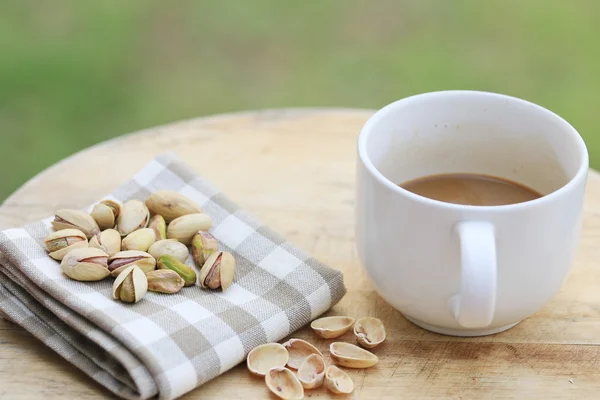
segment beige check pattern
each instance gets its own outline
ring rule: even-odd
[[[225,293],[189,288],[172,295],[149,292],[141,302],[133,305],[120,303],[112,299],[112,279],[89,283],[73,281],[61,274],[59,263],[48,257],[43,246],[43,240],[51,230],[50,218],[22,227],[0,232],[0,310],[63,357],[118,396],[131,399],[144,399],[157,396],[161,399],[173,399],[201,385],[243,361],[250,350],[259,344],[281,340],[327,310],[341,299],[345,293],[342,274],[324,265],[297,248],[236,205],[210,184],[196,175],[174,155],[169,153],[158,156],[131,180],[107,197],[121,202],[134,198],[143,200],[152,192],[162,189],[174,190],[196,201],[215,220],[211,232],[219,241],[221,248],[234,254],[237,264],[235,280]]]

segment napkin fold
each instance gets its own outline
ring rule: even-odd
[[[125,304],[112,299],[112,277],[98,282],[77,282],[62,275],[58,262],[51,259],[45,251],[43,240],[52,230],[50,217],[32,224],[0,232],[0,308],[8,317],[116,395],[129,399],[144,399],[157,396],[161,399],[173,399],[205,383],[243,361],[250,350],[260,344],[281,340],[327,310],[341,299],[346,291],[341,273],[324,265],[296,247],[239,207],[208,182],[197,175],[171,152],[156,157],[128,182],[106,197],[121,202],[131,199],[145,200],[152,192],[163,189],[174,190],[196,201],[214,220],[211,232],[219,242],[221,249],[231,252],[236,260],[236,273],[233,284],[224,292],[189,287],[171,295],[149,292],[138,304]]]

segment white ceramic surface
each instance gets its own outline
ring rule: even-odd
[[[413,322],[429,330],[451,335],[474,336],[502,332],[537,311],[557,293],[569,272],[581,229],[583,203],[588,166],[588,154],[583,140],[574,128],[559,116],[530,102],[499,94],[471,91],[442,91],[413,96],[388,105],[373,115],[363,127],[358,142],[356,209],[356,235],[359,256],[378,293]],[[529,186],[544,194],[542,198],[518,204],[499,206],[469,206],[446,203],[419,196],[396,186],[408,180],[432,174],[452,172],[478,173],[503,177]]]

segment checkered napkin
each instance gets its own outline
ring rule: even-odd
[[[7,316],[112,392],[124,398],[143,399],[158,395],[160,399],[173,399],[203,384],[241,362],[253,347],[267,342],[278,341],[320,315],[340,300],[345,293],[342,274],[320,263],[291,244],[236,205],[170,153],[158,156],[131,180],[107,197],[121,202],[131,199],[144,199],[152,192],[162,189],[174,190],[196,201],[215,220],[211,232],[218,240],[222,249],[233,253],[237,262],[234,283],[224,292],[203,290],[198,287],[186,288],[172,295],[149,292],[138,304],[125,304],[112,299],[112,279],[89,283],[74,281],[62,275],[58,263],[47,256],[42,241],[51,230],[50,218],[23,227],[0,231],[0,308]]]

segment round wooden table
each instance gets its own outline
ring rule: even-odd
[[[344,272],[348,293],[335,308],[336,313],[354,316],[375,316],[382,319],[387,327],[388,339],[376,352],[380,358],[379,364],[372,369],[350,371],[357,387],[351,398],[370,399],[441,399],[524,398],[531,399],[598,398],[600,394],[600,201],[600,174],[590,170],[582,237],[573,271],[559,294],[541,311],[505,333],[479,338],[455,338],[430,333],[411,324],[377,295],[361,270],[355,251],[353,225],[355,143],[360,128],[373,111],[344,109],[285,109],[230,114],[184,121],[123,136],[78,153],[49,168],[25,184],[0,207],[0,228],[12,227],[47,216],[60,207],[79,208],[88,205],[123,183],[160,152],[174,151],[198,173],[211,181],[233,199],[297,245],[327,264]],[[82,399],[107,397],[107,392],[16,325],[0,319],[0,398],[15,399],[42,396],[47,399],[70,397]],[[268,393],[261,381],[250,377],[243,364],[183,397],[203,399],[241,399],[268,398]],[[293,335],[309,339],[326,352],[328,341],[318,341],[306,327]],[[312,393],[311,397],[340,398],[320,389]]]

